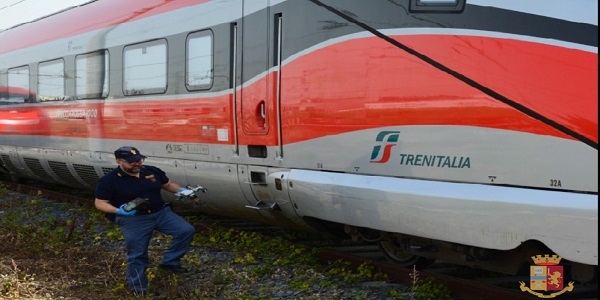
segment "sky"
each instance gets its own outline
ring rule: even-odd
[[[18,24],[24,23],[69,7],[88,2],[91,0],[0,0],[0,31],[11,27]]]

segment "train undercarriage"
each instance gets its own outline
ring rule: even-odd
[[[355,241],[364,241],[377,244],[388,260],[406,267],[425,268],[438,261],[466,266],[511,275],[517,275],[528,276],[530,271],[529,267],[534,264],[532,257],[537,255],[554,254],[551,250],[538,241],[526,241],[516,248],[509,250],[501,250],[489,249],[430,239],[423,238],[397,233],[393,233],[345,225],[341,225],[345,233]],[[583,264],[565,260],[559,262],[565,269],[566,276],[569,280],[581,283],[589,283],[596,282],[598,270],[597,266]],[[329,228],[336,227],[329,224]]]

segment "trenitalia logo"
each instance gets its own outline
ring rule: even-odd
[[[396,153],[395,158],[400,166],[415,167],[431,167],[435,168],[466,169],[471,169],[471,158],[467,156],[443,153],[403,153],[399,151],[401,153]],[[382,131],[377,134],[376,140],[376,144],[373,148],[371,155],[370,163],[384,164],[389,162],[392,156],[391,157],[392,148],[397,145],[399,137],[400,131]]]
[[[376,138],[376,142],[380,143],[382,145],[377,145],[373,147],[370,163],[384,163],[388,162],[391,156],[391,148],[395,146],[398,140],[400,132],[398,131],[383,131],[378,134]]]

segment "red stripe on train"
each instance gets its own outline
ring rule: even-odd
[[[565,134],[491,97],[382,40],[375,38],[364,38],[336,44],[302,57],[285,66],[282,76],[283,119],[300,126],[312,126],[312,133],[307,130],[300,136],[284,136],[284,141],[291,142],[353,130],[394,125],[463,125],[495,128],[568,138]],[[420,36],[397,36],[397,40],[510,99],[594,141],[598,142],[597,55],[581,51],[514,40],[467,36],[424,35]],[[551,64],[541,62],[552,60]],[[478,45],[479,49],[469,45]]]

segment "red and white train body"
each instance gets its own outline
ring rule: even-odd
[[[145,162],[162,168],[177,182],[208,187],[209,193],[201,195],[204,205],[187,204],[191,209],[308,230],[344,230],[348,234],[378,241],[388,256],[406,265],[436,258],[511,273],[530,263],[529,256],[552,251],[570,262],[575,279],[590,281],[598,264],[598,3],[590,0],[565,1],[549,0],[513,1],[487,0],[212,0],[97,0],[0,32],[0,172],[92,189],[99,177],[115,166],[113,150],[124,145],[133,145],[150,157]]]

